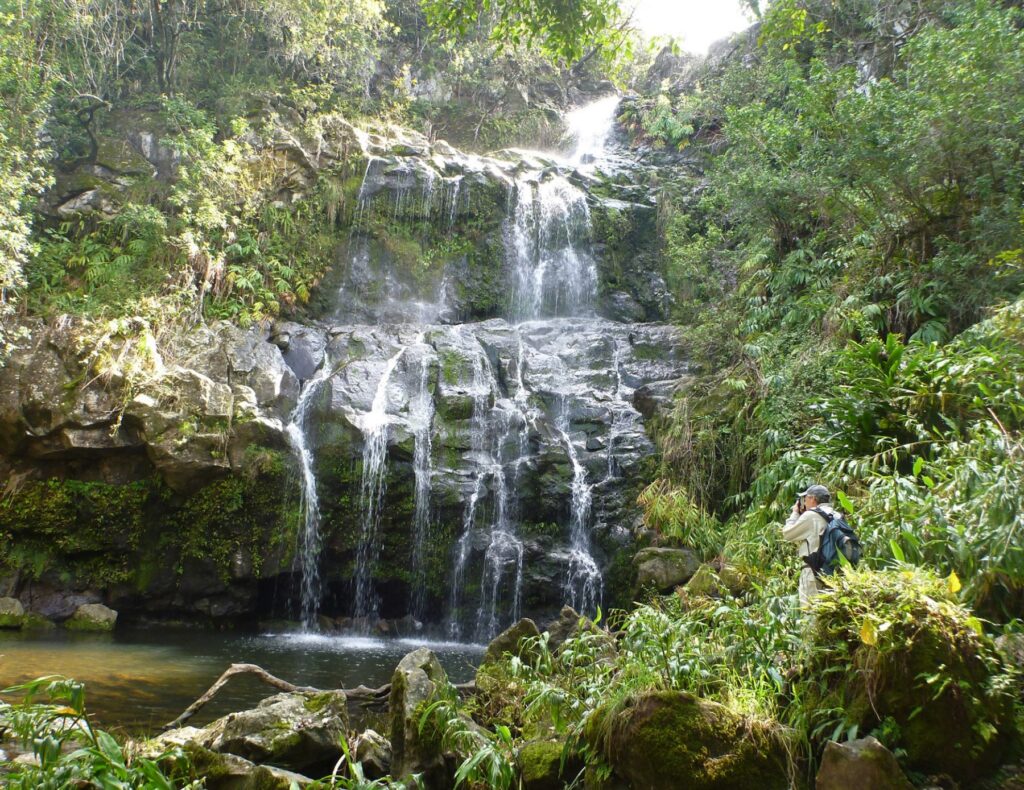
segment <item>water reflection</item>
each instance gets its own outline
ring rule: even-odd
[[[232,663],[254,663],[292,683],[323,688],[353,687],[362,684],[373,687],[387,683],[400,657],[422,644],[435,651],[454,683],[471,679],[483,650],[481,646],[410,639],[392,640],[358,637],[334,637],[311,634],[252,635],[186,630],[153,630],[119,631],[115,634],[84,634],[61,631],[40,634],[0,633],[0,688],[49,674],[60,674],[86,682],[88,707],[102,725],[138,731],[155,729],[176,716],[206,689]],[[251,706],[273,691],[253,678],[243,676],[233,679],[191,723],[203,724],[229,711]]]

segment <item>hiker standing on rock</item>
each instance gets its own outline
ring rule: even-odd
[[[801,493],[782,529],[783,538],[788,542],[797,543],[800,557],[805,560],[801,571],[799,585],[799,595],[801,607],[806,607],[812,597],[820,592],[820,586],[814,571],[806,561],[806,558],[818,551],[821,539],[830,520],[821,513],[835,514],[830,504],[831,496],[827,488],[821,485],[812,485]]]

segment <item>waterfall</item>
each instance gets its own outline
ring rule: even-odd
[[[576,166],[587,165],[602,159],[608,141],[614,128],[616,111],[621,99],[616,95],[610,95],[602,99],[569,112],[566,117],[567,136],[575,142],[573,151],[569,157],[569,161]]]
[[[380,551],[379,529],[384,494],[386,486],[386,461],[389,418],[387,411],[388,401],[388,388],[392,374],[406,349],[404,345],[387,362],[376,389],[370,412],[366,413],[358,422],[364,441],[360,506],[362,517],[362,532],[357,553],[355,613],[356,618],[366,618],[376,614],[379,604],[377,595],[373,585],[372,576]]]
[[[514,276],[512,303],[513,318],[521,321],[546,316],[575,316],[591,314],[597,283],[596,263],[590,251],[591,218],[585,194],[562,176],[552,176],[542,180],[522,179],[516,182],[506,234],[507,251]]]
[[[608,151],[617,99],[612,96],[568,119],[575,144],[570,157],[523,156],[514,163],[447,152],[393,154],[377,142],[367,143],[364,179],[357,197],[353,236],[328,334],[338,360],[342,349],[354,363],[332,388],[331,408],[361,431],[363,442],[356,512],[339,514],[340,522],[359,535],[355,558],[353,614],[365,629],[378,617],[411,613],[418,621],[440,621],[450,639],[488,640],[521,615],[525,600],[533,610],[554,611],[564,602],[590,615],[602,602],[605,528],[632,462],[651,450],[631,401],[634,386],[670,378],[645,330],[597,316],[598,308],[617,294],[600,294],[590,211],[596,200],[576,185],[587,168],[615,163]],[[302,471],[304,526],[300,543],[303,623],[312,628],[320,601],[320,520],[312,451],[306,444],[306,411],[326,370],[302,390],[287,433]],[[475,232],[478,208],[488,234],[500,220],[505,267],[490,268],[490,235],[485,256],[445,257],[476,235],[453,236],[463,217]],[[439,571],[431,565],[442,545],[449,554],[445,612],[433,612],[427,583]],[[324,432],[317,446],[349,452],[348,431]],[[488,314],[502,302],[508,305],[504,317],[449,325],[460,316]],[[508,190],[503,219],[493,217],[493,188]],[[402,224],[400,234],[377,235],[377,222]],[[382,536],[382,523],[398,526],[398,512],[406,521],[399,534]],[[404,481],[388,498],[389,473]],[[400,443],[389,469],[389,443]],[[480,288],[496,291],[478,303]],[[389,241],[413,242],[393,249]],[[387,570],[388,585],[376,586]],[[412,477],[408,500],[402,491]]]
[[[571,606],[581,612],[592,612],[600,605],[603,588],[602,575],[591,553],[590,524],[592,497],[592,487],[587,481],[587,473],[580,460],[570,435],[567,403],[563,399],[556,425],[565,447],[573,469],[573,478],[571,486],[570,517],[570,555],[564,587],[566,597]]]
[[[489,452],[488,441],[490,425],[489,418],[497,387],[489,362],[483,349],[478,347],[472,358],[471,379],[468,393],[473,401],[470,422],[470,461],[476,466],[473,487],[465,506],[462,529],[454,560],[450,598],[448,632],[452,638],[458,639],[462,637],[461,606],[464,590],[466,565],[469,559],[479,502],[486,490],[486,480],[494,473],[494,464]],[[470,339],[464,327],[460,326],[456,331],[472,345],[477,343],[475,338]]]
[[[428,351],[420,357],[420,374],[418,390],[410,406],[410,418],[414,439],[414,467],[415,489],[413,534],[414,542],[412,558],[414,580],[412,590],[410,612],[418,619],[423,619],[426,594],[426,552],[430,523],[430,494],[432,473],[431,452],[431,432],[434,414],[434,402],[429,387],[430,364],[436,360],[431,347],[427,344]]]
[[[615,377],[614,403],[609,407],[611,418],[607,441],[607,479],[611,479],[617,476],[618,472],[615,456],[615,443],[618,437],[623,419],[623,408],[632,408],[624,401],[623,391],[621,351],[619,343],[616,339],[613,343],[613,357],[612,361]]]
[[[494,459],[490,469],[490,474],[495,490],[495,514],[491,525],[487,548],[485,552],[480,601],[477,613],[476,638],[482,641],[492,638],[499,630],[503,587],[508,584],[506,571],[511,567],[513,572],[511,580],[511,619],[518,619],[519,613],[524,547],[516,532],[513,514],[513,499],[503,459],[503,453],[514,427],[516,414],[502,410],[501,415],[503,427],[493,452]],[[518,468],[519,457],[512,461],[513,471]]]
[[[309,631],[315,627],[321,596],[321,588],[319,562],[321,549],[320,513],[313,455],[306,438],[306,422],[310,406],[321,383],[331,376],[331,365],[325,360],[315,377],[306,382],[302,389],[296,406],[286,427],[286,436],[299,464],[301,479],[301,509],[303,513],[303,527],[299,537],[298,556],[301,578],[301,620],[304,628]]]

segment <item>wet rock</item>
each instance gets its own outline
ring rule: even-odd
[[[696,554],[688,549],[678,549],[653,547],[644,549],[637,553],[633,560],[636,571],[636,591],[647,588],[653,589],[660,593],[666,593],[690,580],[700,567],[700,561]]]
[[[436,699],[438,694],[448,683],[447,676],[435,654],[427,648],[420,648],[405,656],[398,664],[393,675],[389,703],[391,722],[392,775],[401,779],[415,773],[423,773],[428,783],[439,780],[446,774],[444,759],[438,743],[429,734],[420,732],[419,722],[423,707]]]
[[[784,736],[774,727],[746,721],[719,704],[700,700],[686,693],[666,691],[641,694],[624,709],[601,708],[589,719],[585,736],[591,747],[600,751],[614,773],[614,778],[634,788],[657,790],[686,787],[690,790],[782,790],[789,788],[788,757]]]
[[[318,775],[328,773],[342,753],[340,745],[348,724],[346,698],[342,691],[283,693],[265,699],[254,709],[230,714],[215,722],[204,730],[198,741],[214,751],[231,753],[254,763],[270,763],[290,770]]]
[[[102,604],[96,603],[80,605],[71,617],[64,623],[65,627],[71,630],[103,632],[113,631],[119,614],[114,610]]]
[[[8,597],[0,598],[0,629],[20,629],[23,625],[25,621],[25,611],[23,606],[19,599]]]
[[[866,787],[875,790],[912,790],[913,786],[904,775],[895,757],[876,739],[871,736],[841,744],[834,742],[827,743],[816,779],[815,790],[861,790]]]
[[[391,745],[387,738],[372,729],[368,729],[356,736],[352,746],[356,761],[362,764],[365,775],[371,779],[381,778],[391,773],[392,755]]]

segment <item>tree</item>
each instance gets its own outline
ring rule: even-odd
[[[495,41],[515,44],[539,41],[545,53],[552,58],[559,58],[571,64],[601,51],[609,52],[627,42],[628,19],[624,19],[618,0],[423,0],[430,25],[465,34],[471,28],[492,17],[497,18],[491,34]]]

